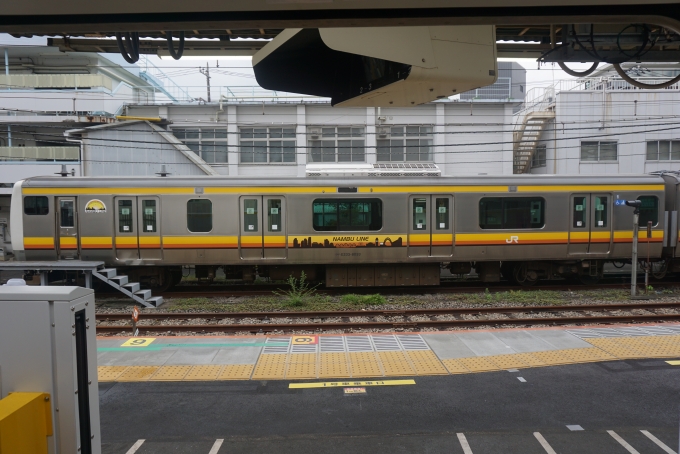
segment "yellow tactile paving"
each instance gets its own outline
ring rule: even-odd
[[[562,354],[570,359],[575,363],[594,362],[616,360],[618,359],[610,354],[598,348],[580,348],[578,349],[570,349],[561,351]]]
[[[620,359],[637,359],[646,357],[642,353],[626,346],[618,341],[622,338],[609,338],[603,339],[597,338],[599,339],[587,339],[587,342]]]
[[[406,362],[407,360],[405,353],[401,351],[383,351],[377,353],[379,358],[383,362]]]
[[[193,366],[187,374],[185,375],[184,380],[191,381],[210,381],[217,380],[220,373],[224,367],[223,365],[199,365],[197,366]]]
[[[471,358],[461,358],[457,359],[471,372],[476,372],[493,371],[500,370],[500,368],[490,361],[483,357],[475,357]]]
[[[537,358],[541,361],[546,365],[561,365],[574,363],[574,361],[568,357],[563,354],[561,350],[554,350],[552,351],[548,351],[532,352],[531,355]]]
[[[439,358],[435,355],[433,351],[429,350],[418,350],[416,351],[409,351],[405,352],[408,359],[412,361],[435,361],[440,362]]]
[[[415,370],[416,374],[421,376],[432,375],[446,375],[448,374],[447,370],[441,362],[440,360],[435,361],[413,361],[412,364]]]
[[[250,364],[243,364],[239,365],[227,365],[222,369],[217,378],[217,380],[246,380],[250,379],[253,373],[254,365]]]
[[[530,353],[520,353],[511,355],[520,361],[526,364],[530,367],[541,367],[547,365],[538,358],[534,356]]]
[[[445,366],[449,373],[454,374],[463,374],[468,373],[471,371],[465,367],[463,363],[455,359],[449,359],[445,360],[442,360],[442,362]]]
[[[350,363],[357,362],[362,362],[366,361],[373,362],[377,361],[376,357],[374,352],[350,352],[349,357]]]
[[[288,355],[288,363],[316,363],[317,359],[317,355],[314,353],[293,353]]]
[[[350,378],[350,368],[348,362],[327,362],[321,361],[319,367],[319,378]]]
[[[350,363],[350,373],[352,377],[382,377],[383,375],[382,371],[377,361],[354,361]]]
[[[285,375],[285,379],[296,379],[313,378],[317,378],[318,375],[316,362],[312,363],[294,363],[288,364]]]
[[[348,358],[346,353],[342,352],[334,352],[332,353],[320,353],[319,358],[321,364],[328,363],[347,363]]]
[[[502,355],[489,356],[485,358],[492,362],[500,369],[506,370],[509,369],[518,369],[530,367],[527,363],[521,360],[517,354],[506,354]]]
[[[383,361],[382,364],[385,376],[410,376],[415,375],[415,371],[408,362],[404,361],[394,362],[389,362]]]
[[[115,381],[129,366],[98,366],[98,381],[103,382]]]
[[[285,374],[287,355],[285,354],[262,354],[259,358],[252,376],[253,379],[283,379]]]
[[[149,379],[153,381],[180,381],[184,379],[184,378],[190,370],[192,366],[184,366],[173,365],[169,366],[162,366],[156,373],[152,375]]]
[[[138,366],[134,367],[130,367],[119,376],[116,381],[122,382],[129,381],[147,381],[155,373],[160,369],[160,366]]]

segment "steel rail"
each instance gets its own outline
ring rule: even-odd
[[[680,307],[680,302],[660,302],[658,303],[633,303],[545,306],[472,307],[468,308],[412,309],[366,310],[314,311],[257,312],[212,312],[200,313],[194,312],[168,313],[143,312],[139,319],[158,320],[216,319],[217,320],[255,318],[259,319],[280,318],[315,318],[348,317],[405,316],[425,315],[488,314],[519,313],[530,312],[607,311],[641,309],[651,309]],[[132,315],[123,313],[116,313],[112,314],[96,314],[97,321],[112,321],[129,320]]]
[[[137,325],[140,334],[171,332],[213,333],[244,332],[258,333],[302,331],[313,331],[317,332],[335,330],[370,329],[408,329],[415,330],[419,328],[439,328],[489,326],[505,325],[515,326],[582,324],[602,324],[639,322],[662,322],[680,320],[680,314],[660,314],[654,315],[596,316],[570,317],[530,318],[459,320],[403,322],[352,322],[330,323],[276,324],[178,325]],[[131,326],[97,326],[97,333],[119,333],[131,331]]]
[[[594,305],[554,306],[529,306],[404,310],[352,311],[241,313],[210,313],[142,314],[142,318],[160,320],[167,319],[229,319],[282,317],[295,318],[315,318],[342,317],[344,322],[318,323],[198,324],[194,325],[189,324],[155,325],[137,324],[140,333],[185,332],[243,332],[262,333],[271,332],[347,330],[360,329],[404,329],[465,327],[506,325],[513,326],[618,323],[680,320],[680,314],[622,315],[592,315],[557,317],[521,317],[498,319],[496,318],[412,321],[407,318],[414,315],[424,315],[503,314],[514,313],[608,311],[640,309],[655,309],[673,307],[680,307],[680,303],[664,302],[659,303],[603,304]],[[404,321],[381,321],[353,322],[345,319],[355,316],[374,318],[380,316],[401,316],[406,318]],[[120,333],[130,331],[132,325],[104,325],[98,324],[97,333]],[[131,317],[127,314],[101,314],[97,316],[98,322],[127,320]]]

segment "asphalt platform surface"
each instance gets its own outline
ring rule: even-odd
[[[470,374],[412,377],[416,384],[395,386],[365,386],[366,394],[345,394],[342,387],[299,389],[288,388],[296,380],[184,382],[100,382],[103,454],[197,453],[397,453],[540,453],[678,453],[680,413],[680,366],[671,365],[661,358],[640,360],[612,361]]]

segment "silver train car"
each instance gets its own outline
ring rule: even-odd
[[[258,276],[280,279],[305,272],[308,277],[334,287],[438,285],[442,266],[455,274],[466,274],[474,267],[483,282],[498,281],[502,276],[523,284],[557,276],[577,278],[587,284],[600,279],[604,262],[631,260],[633,210],[622,201],[641,199],[639,256],[671,264],[679,251],[677,221],[679,180],[676,174],[665,173],[660,175],[564,176],[541,176],[537,175],[383,179],[359,178],[327,179],[286,179],[215,177],[88,178],[68,177],[35,177],[18,182],[13,189],[10,218],[12,244],[16,260],[58,260],[75,259],[103,261],[151,287],[165,289],[181,280],[181,266],[194,265],[198,278],[212,278],[221,266],[228,277],[252,281]],[[652,222],[649,238],[645,228]]]

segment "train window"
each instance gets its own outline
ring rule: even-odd
[[[587,228],[587,197],[574,197],[573,200],[574,205],[573,208],[573,228]]]
[[[156,211],[157,209],[155,200],[142,200],[143,218],[143,222],[142,227],[144,232],[153,233],[157,231],[157,224]]]
[[[600,196],[596,196],[594,203],[595,206],[594,227],[608,227],[608,197]]]
[[[124,233],[132,233],[134,228],[133,227],[132,200],[118,200],[118,216],[119,232]]]
[[[49,211],[49,204],[47,196],[26,196],[24,199],[24,213],[27,215],[47,215]]]
[[[258,199],[244,199],[244,226],[243,228],[245,232],[258,232]]]
[[[316,231],[379,231],[382,227],[382,201],[378,199],[318,199],[313,202],[313,226]]]
[[[427,203],[425,198],[414,198],[413,201],[413,230],[425,230],[427,227]]]
[[[545,201],[543,198],[535,197],[487,197],[481,199],[479,203],[479,224],[482,229],[523,229],[542,228],[544,225]]]
[[[268,232],[278,232],[282,231],[282,227],[281,223],[282,217],[282,205],[280,199],[268,199]]]
[[[74,227],[74,200],[60,200],[60,227],[71,228],[69,227]]]
[[[640,208],[639,221],[639,229],[645,229],[649,221],[651,221],[653,226],[658,225],[658,198],[655,196],[641,196],[637,198],[643,203]]]
[[[207,199],[190,199],[187,203],[187,227],[190,232],[197,233],[210,232],[212,229],[212,202]]]
[[[436,230],[449,230],[449,198],[436,198],[435,204],[436,216]]]

